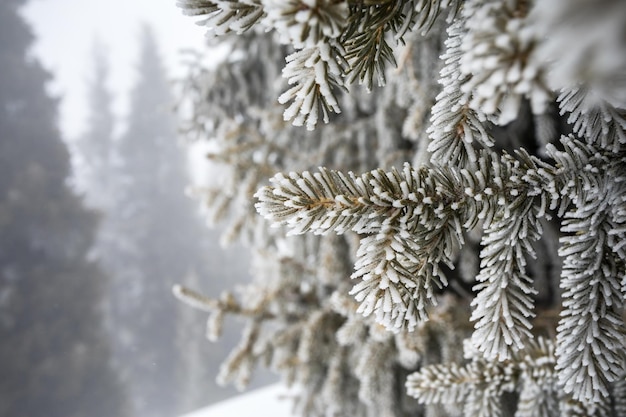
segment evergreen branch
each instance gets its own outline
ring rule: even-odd
[[[349,230],[354,230],[362,233],[374,231],[374,225],[368,224],[360,219],[360,213],[368,214],[372,207],[381,217],[394,209],[387,206],[376,207],[372,201],[367,197],[371,192],[371,186],[351,173],[347,176],[343,173],[321,169],[320,172],[312,174],[306,171],[301,174],[291,173],[287,177],[280,173],[276,175],[270,180],[275,186],[261,188],[255,196],[258,200],[256,207],[258,212],[264,217],[270,220],[275,224],[285,224],[291,228],[288,234],[300,234],[309,231],[318,234],[328,233],[331,229],[341,234]]]
[[[542,232],[540,218],[547,217],[546,210],[555,208],[558,201],[556,193],[550,191],[556,181],[552,167],[533,158],[525,152],[518,152],[518,159],[505,155],[500,165],[493,165],[490,181],[494,183],[500,182],[499,178],[517,179],[519,185],[515,187],[508,186],[510,195],[505,199],[498,197],[498,208],[485,204],[493,214],[487,218],[484,225],[485,233],[482,239],[481,270],[477,277],[478,284],[473,289],[479,291],[472,303],[474,309],[471,320],[476,321],[472,341],[477,349],[482,352],[487,360],[504,360],[512,357],[515,351],[523,348],[525,341],[532,339],[530,318],[534,317],[533,309],[534,305],[533,296],[538,292],[533,288],[531,279],[525,274],[526,258],[535,256],[531,243],[540,239]],[[489,195],[497,192],[498,187],[486,187],[482,194]]]
[[[469,96],[468,104],[471,108],[482,112],[499,125],[504,125],[517,118],[523,97],[528,98],[535,115],[544,113],[548,103],[553,99],[545,79],[545,64],[536,58],[534,53],[537,40],[527,17],[529,7],[526,0],[515,0],[504,2],[497,0],[472,0],[466,2],[462,11],[467,32],[461,41],[460,71],[464,75],[469,76],[461,86],[461,90]]]
[[[285,1],[271,1],[266,4],[267,14],[266,25],[274,28],[280,36],[282,42],[290,44],[297,49],[316,46],[319,42],[326,43],[331,39],[338,39],[347,23],[348,13],[348,7],[347,2],[340,0],[315,0],[311,1],[295,0],[287,0]]]
[[[624,343],[625,325],[621,316],[624,302],[622,279],[624,267],[622,244],[615,237],[620,235],[618,224],[622,221],[619,214],[625,205],[621,196],[624,178],[624,157],[615,158],[612,149],[602,150],[569,136],[561,138],[565,150],[557,151],[554,146],[548,147],[549,154],[555,158],[562,197],[561,212],[573,206],[565,215],[562,230],[566,235],[561,240],[560,255],[564,257],[561,285],[564,308],[557,329],[557,347],[559,379],[566,392],[572,394],[575,399],[590,407],[599,404],[608,396],[610,384],[624,368],[624,356],[626,349]]]
[[[562,171],[560,188],[562,196],[561,212],[564,213],[566,209],[572,205],[584,205],[586,201],[596,198],[596,192],[606,186],[610,187],[606,196],[606,222],[609,223],[606,243],[612,252],[620,259],[622,263],[626,262],[626,153],[622,152],[616,154],[612,148],[605,150],[595,145],[585,144],[571,136],[564,136],[561,141],[564,147],[564,151],[557,151],[553,145],[548,146],[549,155],[557,161],[557,166]]]
[[[448,29],[449,38],[445,41],[446,51],[442,57],[444,65],[440,73],[440,84],[444,87],[438,95],[431,111],[432,115],[431,119],[432,125],[427,129],[430,139],[428,150],[431,154],[431,161],[435,164],[445,164],[452,160],[461,168],[476,163],[478,156],[476,145],[480,148],[488,148],[493,146],[493,140],[481,121],[486,117],[468,106],[468,95],[461,91],[461,85],[468,79],[468,75],[462,75],[460,71],[460,60],[462,56],[461,44],[466,32],[463,21],[459,20],[451,25]]]
[[[330,112],[341,113],[336,96],[337,90],[344,88],[342,76],[347,65],[342,47],[337,40],[347,22],[348,9],[346,2],[334,0],[318,0],[311,2],[291,0],[286,2],[269,2],[267,24],[275,29],[284,43],[290,44],[297,50],[286,58],[287,65],[283,68],[283,77],[288,79],[288,83],[293,86],[283,93],[278,100],[281,104],[292,102],[284,112],[284,120],[292,121],[295,126],[306,125],[308,130],[313,130],[320,118],[328,124]]]
[[[486,362],[478,356],[474,356],[472,362],[460,368],[456,363],[444,365],[439,364],[427,366],[408,376],[406,385],[408,394],[414,397],[422,404],[453,404],[460,403],[464,404],[464,415],[468,417],[479,416],[489,417],[502,415],[501,402],[501,397],[504,392],[514,392],[519,374],[515,362]]]
[[[553,146],[549,147],[549,153],[556,161],[560,171],[563,198],[572,209],[564,214],[565,220],[561,229],[567,235],[561,239],[562,246],[559,252],[564,258],[561,284],[564,309],[557,330],[557,346],[559,378],[565,391],[589,408],[600,403],[608,396],[610,383],[614,381],[625,367],[624,358],[626,347],[623,342],[626,329],[621,316],[624,302],[623,273],[624,267],[623,235],[624,185],[624,156],[616,158],[612,148],[603,151],[570,136],[561,138],[565,150],[558,152]]]
[[[283,76],[288,79],[288,83],[293,86],[283,93],[278,99],[281,104],[293,101],[284,112],[284,119],[292,121],[294,125],[299,126],[306,124],[308,130],[314,130],[320,116],[325,123],[329,123],[329,112],[341,113],[336,96],[336,91],[343,87],[341,77],[342,73],[339,46],[319,42],[316,46],[307,47],[292,54],[286,58],[287,64],[283,70]]]
[[[358,396],[361,401],[368,405],[370,409],[381,410],[374,415],[382,415],[386,410],[394,408],[393,399],[396,392],[398,392],[396,384],[394,380],[394,365],[386,359],[395,353],[393,344],[388,340],[379,341],[370,339],[363,345],[362,354],[357,358],[355,366],[354,372],[360,382]],[[377,403],[375,399],[382,400],[382,402]],[[383,393],[382,397],[379,393]]]
[[[451,258],[455,248],[459,247],[461,239],[460,220],[450,220],[451,213],[444,215],[442,204],[437,209],[442,213],[427,215],[424,206],[434,203],[431,198],[422,195],[424,205],[418,203],[419,196],[409,191],[419,192],[420,175],[425,175],[427,171],[415,172],[407,165],[403,173],[375,171],[360,177],[322,169],[317,173],[290,174],[289,179],[280,174],[272,179],[277,187],[261,189],[257,194],[257,210],[268,219],[289,225],[292,229],[289,233],[303,233],[307,231],[318,233],[354,231],[373,235],[363,240],[357,255],[356,271],[352,277],[364,279],[351,292],[361,304],[358,311],[367,316],[374,312],[378,322],[390,328],[414,328],[418,322],[426,319],[425,309],[428,300],[434,301],[433,285],[441,288],[448,284],[438,265],[440,261],[452,266]],[[441,227],[428,228],[419,224],[415,211],[424,215],[424,219],[440,219]],[[408,239],[407,229],[414,230],[417,244]],[[394,199],[390,195],[404,192],[406,196],[395,196],[400,200],[408,200],[403,203]],[[415,204],[409,208],[410,198]]]
[[[448,12],[446,18],[446,22],[452,22],[457,15],[463,2],[459,0],[441,0],[437,1],[427,0],[412,0],[407,2],[404,13],[407,15],[406,20],[413,22],[410,30],[420,30],[423,35],[430,31],[436,20],[446,9]],[[404,32],[399,31],[400,36],[404,35]]]
[[[608,233],[607,243],[613,252],[618,256],[622,263],[626,265],[626,179],[624,175],[626,172],[626,158],[625,158],[607,172],[607,178],[614,183],[613,191],[609,197],[610,212],[609,212],[611,227]],[[625,277],[624,283],[626,283]]]
[[[521,378],[526,382],[539,386],[552,386],[555,381],[556,376],[554,368],[556,361],[554,340],[541,336],[531,339],[526,343],[524,348],[517,352],[513,357],[520,362]]]
[[[365,84],[368,91],[372,91],[374,84],[374,78],[376,77],[378,87],[386,85],[385,71],[387,63],[397,67],[396,59],[393,54],[393,50],[385,40],[384,30],[379,28],[372,32],[362,32],[357,35],[344,44],[346,51],[345,56],[349,63],[348,78],[348,82],[351,83],[358,79],[360,84]]]
[[[423,272],[420,268],[434,268],[439,262],[450,263],[455,249],[462,243],[461,228],[472,228],[481,219],[487,231],[485,236],[480,291],[474,305],[482,304],[472,318],[478,321],[474,342],[488,359],[511,357],[529,335],[533,288],[523,273],[525,255],[533,253],[530,243],[542,233],[537,220],[558,205],[560,189],[565,198],[574,193],[579,196],[571,201],[580,208],[570,214],[563,230],[575,235],[565,239],[561,254],[566,257],[563,284],[564,309],[557,338],[560,380],[575,397],[587,404],[599,401],[600,395],[608,395],[608,385],[623,366],[623,325],[620,314],[623,303],[620,282],[614,278],[623,265],[617,263],[606,244],[611,227],[607,226],[609,195],[598,168],[589,162],[598,163],[604,160],[590,147],[570,138],[564,138],[565,154],[576,154],[578,158],[568,158],[553,152],[557,161],[568,159],[568,165],[549,166],[520,151],[516,158],[505,154],[498,161],[491,153],[481,152],[475,172],[448,167],[412,169],[407,164],[402,172],[376,170],[358,177],[325,170],[316,173],[290,174],[289,179],[281,175],[274,178],[275,187],[258,191],[257,210],[267,218],[290,226],[296,234],[311,231],[318,233],[354,231],[373,235],[362,241],[355,276],[364,279],[352,289],[362,303],[360,311],[366,314],[375,313],[380,321],[388,327],[412,327],[425,316],[420,305],[425,300],[433,302],[432,294],[417,291],[439,276],[434,270]],[[478,391],[468,400],[469,410],[492,409],[493,395],[482,396]],[[579,339],[586,340],[583,350],[577,349]],[[573,192],[572,187],[583,187],[584,191]],[[578,299],[583,288],[585,303]],[[613,350],[606,352],[598,346],[607,346]],[[509,236],[520,238],[519,242],[510,240]],[[443,287],[447,283],[442,279],[438,282]],[[603,194],[597,195],[598,184]]]
[[[612,392],[615,404],[615,415],[621,416],[626,414],[626,374],[623,374],[615,383],[613,387],[613,392]]]
[[[448,222],[460,235],[462,219],[453,214],[464,210],[468,211],[467,222],[473,224],[484,217],[481,193],[484,189],[493,194],[493,187],[501,187],[513,192],[512,184],[504,184],[501,178],[489,184],[484,180],[490,176],[479,171],[472,173],[466,170],[457,171],[447,167],[443,168],[427,167],[415,169],[406,164],[402,172],[377,170],[366,173],[358,177],[352,173],[345,174],[320,168],[319,172],[311,174],[307,171],[300,174],[292,173],[287,177],[279,173],[270,180],[275,185],[260,189],[256,195],[259,201],[256,206],[258,212],[276,224],[285,224],[291,228],[290,234],[300,234],[310,231],[316,234],[323,234],[333,231],[340,234],[350,230],[362,234],[378,233],[384,227],[391,226],[411,232],[429,233],[433,231],[432,224],[443,227]],[[486,162],[480,167],[490,171],[491,158],[485,157]]]
[[[218,340],[222,333],[223,323],[226,314],[230,314],[245,317],[254,317],[259,320],[266,320],[275,319],[274,315],[264,310],[263,304],[250,308],[244,308],[229,291],[222,293],[219,299],[215,299],[207,297],[191,289],[176,284],[173,288],[174,296],[191,307],[210,313],[207,323],[206,335],[207,339],[214,342]]]
[[[180,7],[185,15],[194,16],[204,16],[207,18],[199,23],[208,28],[208,34],[219,36],[230,32],[234,32],[240,34],[248,30],[261,20],[265,14],[263,6],[258,0],[177,0],[177,6]]]
[[[412,374],[407,378],[406,386],[408,394],[414,397],[422,404],[448,404],[463,403],[477,381],[480,377],[475,366],[460,366],[455,362],[448,364],[439,364],[422,367],[419,371]]]
[[[495,383],[487,385],[487,389],[482,389],[475,387],[473,389],[468,396],[464,408],[464,417],[506,417],[502,410],[501,401],[502,393],[499,385]],[[496,373],[497,381],[505,379],[507,377]],[[487,374],[489,378],[492,375]]]
[[[559,415],[559,403],[556,397],[554,386],[544,387],[538,386],[533,384],[525,383],[520,392],[518,406],[514,417],[550,417]]]
[[[626,110],[616,108],[605,102],[594,97],[591,91],[581,88],[564,89],[558,97],[561,114],[569,113],[568,120],[576,134],[590,145],[594,145],[606,150],[610,150],[614,153],[623,152],[626,146]]]
[[[220,308],[219,301],[207,297],[200,293],[188,288],[184,287],[180,285],[175,285],[172,290],[173,293],[176,298],[194,308],[207,312],[212,312]]]
[[[561,200],[558,216],[562,217],[565,212],[571,205],[586,200],[589,192],[593,192],[601,186],[603,173],[610,165],[608,157],[595,147],[584,143],[570,135],[561,137],[562,150],[558,150],[553,144],[548,144],[546,148],[548,155],[556,161],[555,166],[558,171],[558,183],[553,184],[549,191],[554,196],[558,196]]]
[[[514,351],[522,348],[526,340],[532,339],[530,318],[534,317],[534,302],[532,296],[538,292],[533,288],[531,279],[525,275],[526,256],[535,256],[530,243],[537,240],[541,237],[541,228],[539,222],[541,211],[532,198],[526,198],[511,215],[498,218],[491,223],[482,239],[481,270],[476,280],[481,283],[473,288],[479,292],[472,302],[474,309],[471,320],[476,322],[472,340],[475,346],[490,360],[496,359],[503,360],[511,358]]]
[[[287,177],[280,173],[272,179],[273,187],[265,187],[257,192],[257,211],[272,222],[289,226],[291,234],[310,232],[321,234],[331,232],[343,233],[349,230],[370,235],[362,240],[353,277],[364,279],[351,290],[361,304],[358,310],[366,316],[375,313],[378,322],[389,328],[414,328],[417,323],[426,319],[426,304],[434,302],[433,287],[443,288],[448,282],[438,264],[442,263],[452,268],[454,253],[463,244],[462,229],[474,227],[481,220],[488,228],[496,211],[502,211],[504,219],[522,213],[521,223],[511,223],[508,230],[519,232],[524,240],[536,238],[538,231],[533,231],[538,218],[544,215],[548,205],[553,205],[541,192],[541,185],[553,181],[544,166],[543,171],[527,154],[519,153],[521,161],[505,155],[500,162],[484,152],[476,171],[435,168],[412,169],[407,163],[402,172],[377,170],[358,176],[322,169],[316,173],[291,174]],[[533,289],[517,270],[510,274],[510,293],[506,294],[509,306],[493,305],[493,313],[499,308],[503,321],[530,326],[524,317],[530,316],[532,303],[527,297]],[[515,267],[522,267],[522,248],[530,254],[529,242],[523,240],[508,256],[515,256]],[[507,344],[521,345],[521,335],[507,333]],[[485,274],[501,272],[492,260]],[[491,314],[481,310],[477,318]],[[490,236],[502,231],[495,226]],[[495,257],[501,253],[484,254]],[[492,342],[491,334],[485,343]],[[516,331],[507,326],[509,332]]]
[[[351,2],[349,22],[342,35],[342,39],[346,52],[346,58],[350,64],[347,74],[349,83],[358,80],[360,84],[365,84],[367,89],[371,92],[376,78],[378,86],[384,86],[386,82],[385,71],[388,64],[397,66],[393,48],[388,42],[388,35],[392,35],[394,41],[404,43],[404,37],[407,32],[419,30],[425,35],[443,11],[448,10],[448,18],[450,22],[460,8],[460,2],[456,0],[391,0],[382,2]]]
[[[559,409],[559,416],[566,417],[612,417],[606,407],[590,406],[583,403],[570,398],[566,400],[561,401]],[[618,416],[621,414],[617,414]]]
[[[349,68],[347,72],[349,84],[358,79],[361,84],[365,83],[367,90],[372,91],[375,76],[380,87],[386,85],[385,72],[386,64],[397,65],[393,54],[393,50],[386,41],[386,33],[394,28],[402,27],[404,18],[402,1],[396,0],[372,6],[364,5],[351,6],[348,24],[342,36],[346,59],[349,63]]]
[[[462,367],[455,363],[429,365],[408,376],[406,385],[408,393],[423,404],[464,404],[464,416],[501,416],[503,413],[501,397],[504,392],[520,392],[516,417],[535,416],[552,416],[557,408],[559,399],[556,392],[554,369],[555,360],[553,342],[540,337],[533,341],[529,341],[523,349],[515,353],[508,361],[486,361],[466,343],[466,356],[472,361]]]
[[[221,365],[217,380],[220,385],[226,385],[234,382],[239,389],[244,389],[249,383],[253,369],[259,359],[260,355],[255,348],[260,336],[261,330],[261,322],[256,320],[250,322],[245,329],[239,344],[229,355],[225,362]]]
[[[356,312],[366,317],[374,313],[376,322],[393,331],[405,328],[412,332],[417,324],[427,320],[426,307],[435,303],[434,286],[440,289],[447,285],[447,280],[436,264],[424,261],[427,257],[424,249],[391,228],[384,228],[376,235],[364,238],[358,250],[353,278],[362,278],[361,282],[357,283],[350,292],[360,304]]]
[[[525,349],[515,354],[520,361],[521,371],[520,375],[521,387],[515,417],[551,417],[559,414],[559,394],[554,367],[556,362],[554,341],[540,337],[538,338],[527,341]]]
[[[595,192],[589,193],[586,199],[577,201],[575,209],[567,213],[562,231],[569,234],[561,239],[562,245],[559,254],[564,257],[562,286],[563,309],[557,330],[557,348],[559,379],[566,393],[571,393],[575,399],[587,404],[599,403],[609,395],[609,385],[624,371],[626,347],[624,343],[626,332],[622,315],[624,300],[619,277],[623,272],[624,266],[606,244],[611,225],[607,222],[608,184],[603,184]]]
[[[349,360],[349,349],[342,346],[337,354],[330,358],[328,366],[328,372],[321,391],[322,403],[326,405],[326,411],[332,415],[346,415],[351,414],[342,408],[352,408],[352,405],[346,404],[345,396],[343,395],[346,385],[353,382],[350,377],[348,366]]]
[[[409,377],[407,388],[422,404],[463,403],[466,416],[579,416],[610,417],[624,409],[626,361],[624,306],[626,299],[626,129],[620,59],[606,59],[622,48],[597,37],[608,13],[624,11],[618,0],[606,0],[602,19],[583,16],[594,7],[590,1],[543,3],[524,0],[177,0],[187,14],[207,16],[214,33],[242,32],[259,22],[295,48],[283,72],[291,87],[278,100],[287,107],[284,118],[312,130],[320,119],[329,122],[331,112],[340,113],[338,97],[345,103],[349,118],[361,119],[344,130],[366,138],[382,132],[380,142],[362,139],[361,144],[379,144],[362,169],[400,142],[399,119],[406,121],[407,104],[419,100],[413,91],[360,101],[339,95],[339,90],[357,80],[371,90],[375,81],[385,84],[398,42],[415,29],[427,31],[446,10],[460,15],[450,26],[440,78],[442,89],[432,110],[429,149],[433,166],[371,171],[361,175],[325,170],[275,175],[270,186],[257,190],[255,209],[276,226],[287,226],[289,234],[357,232],[359,240],[350,299],[346,279],[356,238],[328,264],[343,258],[340,267],[325,272],[318,265],[328,259],[312,254],[326,244],[307,237],[288,249],[306,253],[307,260],[294,265],[283,262],[263,277],[276,276],[276,291],[250,295],[253,310],[206,299],[182,290],[179,295],[204,309],[212,309],[215,333],[227,308],[252,317],[252,325],[227,374],[246,373],[261,351],[293,380],[305,384],[306,413],[377,414],[377,407],[392,415],[409,414],[394,389],[400,374],[395,368],[413,369],[421,363],[422,369]],[[465,291],[476,271],[477,228],[482,229],[481,260],[472,306],[475,329],[468,343],[467,364],[429,365],[447,359],[459,332],[451,330],[424,331],[429,314],[433,328],[460,320],[441,318],[436,298],[449,284],[442,270],[459,264],[462,274],[450,273],[451,280]],[[550,165],[522,151],[498,156],[491,148],[518,147],[516,139],[550,143],[562,128],[558,115],[542,114],[553,93],[545,83],[547,67],[560,75],[569,73],[567,62],[575,64],[559,98],[561,113],[568,113],[574,134],[547,148]],[[553,261],[553,230],[546,230],[546,253],[536,265],[525,265],[535,255],[533,245],[543,233],[540,222],[558,208],[563,234],[559,255],[564,259],[560,290],[555,288],[560,265]],[[543,311],[555,311],[559,298],[564,303],[554,343],[535,336],[542,331],[531,329],[536,293]],[[252,103],[261,114],[266,104],[257,102],[267,83],[259,82],[260,92],[245,87],[226,112],[216,106],[215,127],[225,113],[237,123]],[[578,20],[593,22],[592,40],[571,54],[559,54],[555,49],[569,47],[565,29]],[[432,101],[432,60],[424,58],[415,72],[424,106]],[[282,147],[270,152],[254,152],[255,164],[287,164]],[[280,322],[276,340],[261,340],[260,321],[270,318]],[[250,145],[223,148],[225,160],[239,172],[246,167],[228,152],[253,150]],[[418,45],[427,55],[439,53],[439,32]],[[336,134],[317,153],[330,166],[342,159],[337,154],[328,159]],[[271,121],[254,120],[265,133],[286,126],[274,115]],[[252,169],[242,177],[246,192],[260,179]],[[528,101],[536,118],[531,122],[518,110]],[[613,28],[623,26],[623,13],[606,21]],[[414,341],[406,344],[409,355],[400,353],[400,336]],[[247,66],[236,81],[258,73]],[[320,399],[333,398],[331,408],[320,407]],[[509,126],[491,129],[490,124],[512,122]],[[576,60],[554,60],[553,56],[573,56]],[[346,398],[352,409],[336,405]],[[464,234],[472,240],[462,250]],[[588,56],[599,63],[578,62]],[[259,79],[274,79],[272,71]],[[544,326],[552,334],[556,323]],[[430,348],[436,358],[422,354]],[[357,312],[372,319],[354,318]]]

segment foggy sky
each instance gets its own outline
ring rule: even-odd
[[[66,139],[73,139],[83,131],[85,122],[86,87],[92,63],[90,51],[96,37],[107,47],[110,60],[110,86],[116,97],[114,112],[121,117],[126,113],[128,91],[135,82],[139,36],[142,23],[148,23],[154,28],[162,54],[171,75],[175,76],[184,74],[178,51],[182,48],[200,48],[204,41],[205,30],[194,23],[194,19],[184,16],[175,4],[175,0],[31,0],[24,10],[24,15],[33,28],[37,40],[33,51],[47,69],[53,73],[54,81],[50,86],[53,94],[61,97],[59,125]]]

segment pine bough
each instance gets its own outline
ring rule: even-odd
[[[297,126],[306,125],[309,130],[314,129],[320,118],[328,124],[330,112],[341,113],[335,97],[336,92],[345,89],[345,85],[357,80],[371,90],[376,79],[379,85],[385,85],[385,66],[390,63],[395,64],[391,43],[401,42],[404,34],[409,30],[428,29],[443,11],[452,18],[459,8],[460,0],[432,1],[427,0],[381,1],[372,4],[331,0],[262,0],[177,0],[177,4],[186,15],[206,17],[200,23],[208,28],[208,33],[212,36],[233,32],[240,34],[256,26],[275,30],[281,42],[291,45],[296,51],[287,58],[284,76],[292,86],[280,96],[280,103],[290,103],[284,114],[285,120],[290,120]]]

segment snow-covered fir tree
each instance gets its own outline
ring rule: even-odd
[[[209,337],[217,337],[225,314],[245,316],[249,327],[221,370],[220,381],[245,385],[255,365],[264,363],[300,388],[299,413],[311,416],[626,416],[626,341],[624,308],[626,281],[626,3],[618,0],[371,0],[177,0],[178,6],[188,15],[201,16],[214,45],[228,45],[228,57],[219,63],[193,62],[181,96],[181,113],[188,114],[181,128],[191,138],[208,141],[209,159],[225,183],[195,191],[206,203],[211,221],[227,221],[231,226],[224,240],[242,239],[251,247],[254,282],[237,293],[210,298],[178,286],[177,296],[209,312]]]

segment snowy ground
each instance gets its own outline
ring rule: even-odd
[[[293,417],[292,410],[292,402],[289,397],[291,392],[283,384],[275,384],[267,387],[255,390],[210,406],[184,415],[179,417]]]

